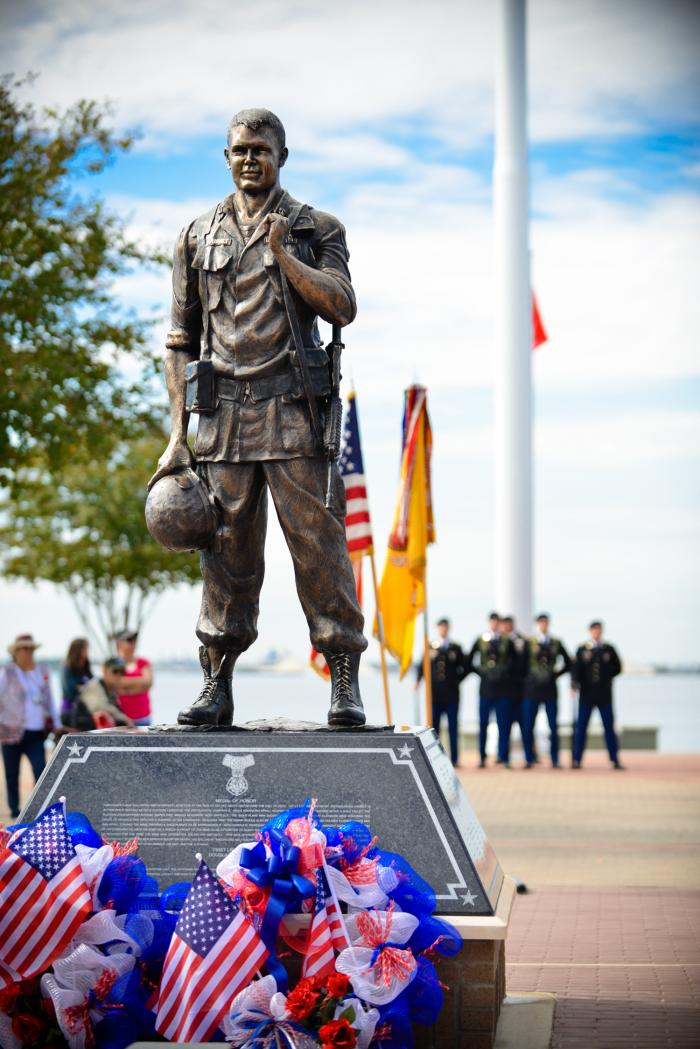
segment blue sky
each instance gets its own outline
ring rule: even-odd
[[[428,386],[435,433],[435,493],[438,539],[430,560],[430,607],[452,616],[458,636],[471,638],[492,601],[494,568],[492,486],[493,301],[491,188],[495,4],[446,0],[291,4],[282,0],[222,3],[106,2],[29,0],[4,4],[3,68],[40,74],[30,93],[37,103],[66,105],[80,96],[112,100],[116,125],[141,129],[137,147],[94,182],[136,234],[169,245],[183,224],[230,191],[222,154],[226,123],[235,109],[267,104],[286,122],[290,154],[283,182],[296,196],[337,213],[347,226],[360,313],[347,335],[348,361],[358,392],[377,548],[381,559],[393,509],[403,386],[418,378]],[[535,601],[555,615],[555,628],[573,645],[592,616],[602,616],[629,661],[697,659],[700,403],[700,78],[698,5],[680,2],[579,0],[575,5],[532,0],[529,11],[532,246],[533,280],[551,341],[535,355]],[[297,606],[288,557],[276,527],[271,525],[258,652],[284,644],[300,656],[305,652],[305,624]],[[60,652],[78,628],[51,590],[1,586],[13,626],[42,634],[48,651]],[[193,652],[197,590],[166,597],[146,631],[143,644],[154,656]],[[162,340],[168,299],[168,275],[134,274],[116,287],[126,302],[164,315],[156,336]]]

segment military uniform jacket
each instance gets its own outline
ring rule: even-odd
[[[500,699],[507,698],[516,701],[522,696],[523,660],[524,643],[520,637],[515,638],[485,633],[478,638],[472,647],[469,658],[470,666],[480,677],[480,697],[487,699]]]
[[[208,213],[194,220],[180,234],[174,252],[171,328],[165,343],[169,349],[183,351],[193,358],[211,358],[216,377],[217,408],[213,413],[200,416],[195,449],[196,460],[232,462],[291,458],[320,453],[314,443],[293,340],[284,301],[279,268],[267,243],[267,227],[263,219],[256,227],[239,224],[232,194]],[[354,316],[355,300],[350,278],[344,228],[335,217],[298,203],[284,190],[270,208],[288,217],[291,226],[284,248],[302,262],[331,276],[347,296]],[[316,314],[289,285],[315,390],[322,395],[329,392],[328,357],[320,342]]]
[[[544,642],[534,636],[527,641],[525,653],[526,661],[526,674],[524,684],[524,697],[542,702],[557,700],[557,679],[571,669],[571,660],[562,642],[558,638],[548,637]]]
[[[596,645],[592,642],[588,642],[578,648],[572,672],[572,683],[578,686],[580,701],[599,706],[612,703],[612,680],[623,671],[621,662],[615,648],[606,642]]]
[[[431,685],[433,702],[442,704],[455,703],[459,701],[459,685],[469,673],[469,662],[461,646],[453,642],[449,642],[444,648],[441,641],[437,640],[431,643],[430,652]],[[416,669],[418,682],[423,678],[423,664],[421,662]]]

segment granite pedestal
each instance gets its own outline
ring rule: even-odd
[[[453,769],[432,728],[398,731],[392,728],[338,730],[311,724],[270,721],[207,731],[167,727],[137,731],[106,731],[64,736],[21,815],[23,820],[35,819],[45,807],[64,795],[68,811],[83,811],[107,841],[139,838],[139,854],[161,887],[193,877],[199,851],[213,868],[239,842],[251,841],[257,829],[273,814],[316,796],[320,820],[334,827],[351,818],[369,824],[381,847],[402,854],[436,891],[437,911],[459,927],[465,942],[461,956],[441,964],[442,979],[449,986],[438,1028],[418,1034],[418,1047],[491,1046],[503,993],[504,942],[514,884],[504,874]]]

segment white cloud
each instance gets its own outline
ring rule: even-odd
[[[254,5],[203,0],[196,4],[147,0],[115,5],[109,0],[64,0],[59,7],[44,0],[6,4],[4,41],[0,48],[4,66],[41,72],[36,94],[49,103],[67,105],[78,95],[115,99],[121,121],[143,125],[153,146],[200,132],[221,133],[233,109],[261,103],[279,111],[288,123],[291,141],[307,154],[324,153],[327,132],[375,127],[386,121],[424,120],[427,128],[449,145],[478,143],[491,129],[496,4],[443,0],[429,5],[420,0],[356,0],[351,4],[329,4],[316,0],[293,6],[283,0],[263,0]],[[633,4],[580,0],[574,5],[548,0],[533,0],[530,10],[531,129],[536,140],[625,133],[672,109],[677,119],[693,119],[697,111],[697,72],[698,6],[688,3],[639,0]],[[385,165],[400,162],[400,155],[384,145],[375,158]]]

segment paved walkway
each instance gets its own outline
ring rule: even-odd
[[[547,991],[557,994],[552,1047],[558,1049],[687,1049],[700,1046],[700,758],[640,753],[625,755],[626,772],[611,771],[604,755],[591,754],[583,771],[463,769],[460,776],[505,869],[528,886],[528,893],[516,898],[507,947],[509,991]]]

